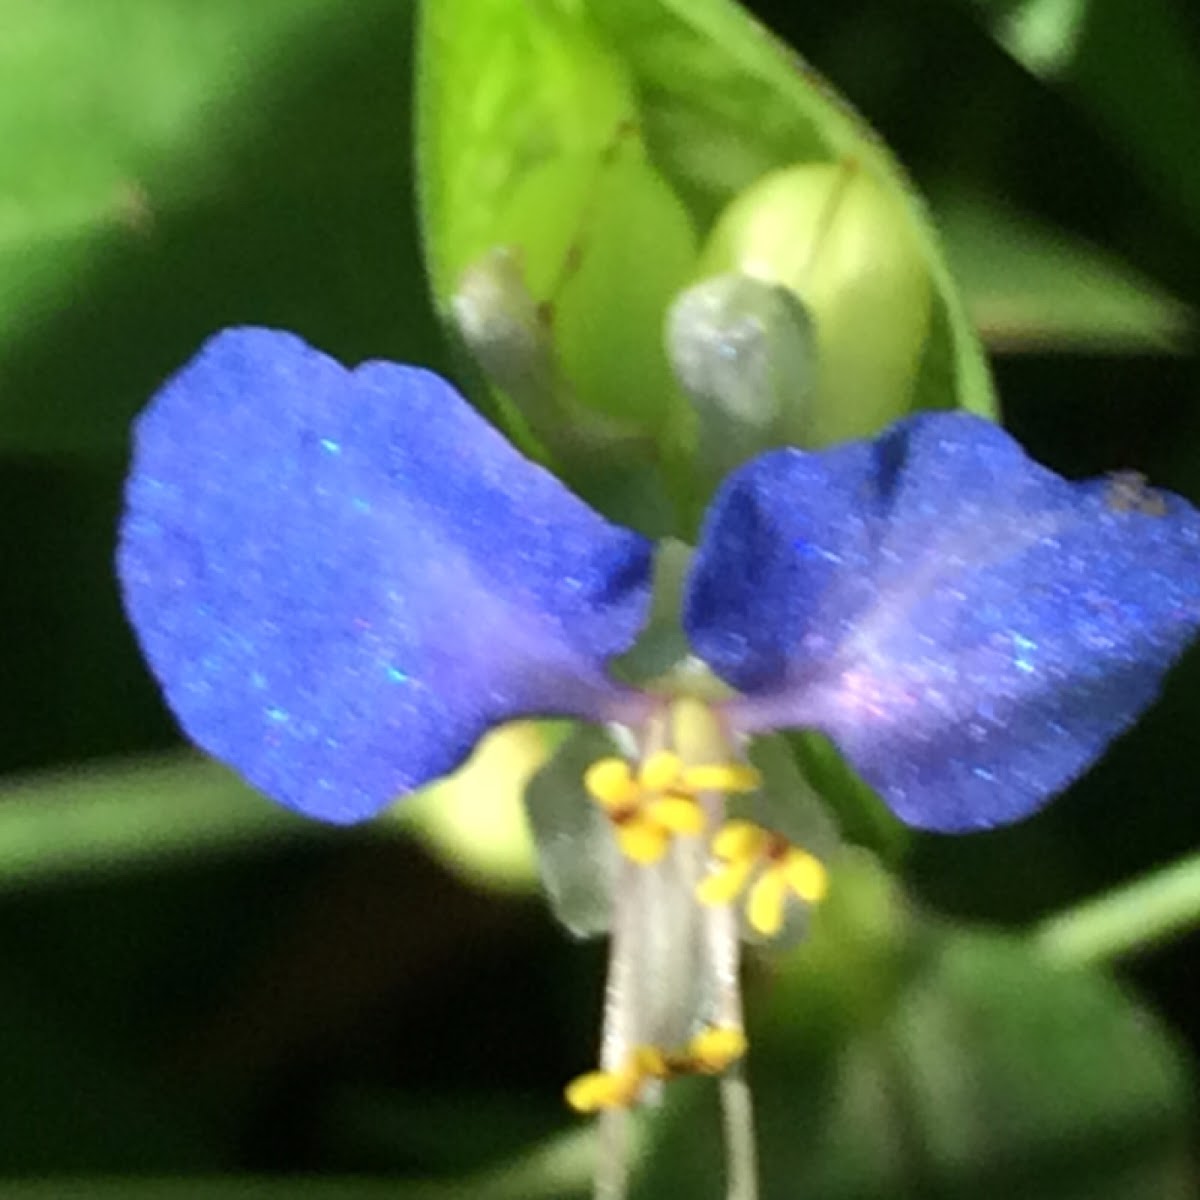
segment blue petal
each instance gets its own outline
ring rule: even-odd
[[[220,333],[163,388],[139,421],[117,562],[127,609],[166,698],[189,737],[279,801],[316,817],[339,822],[366,818],[396,796],[454,768],[488,727],[521,714],[616,717],[636,701],[605,676],[603,662],[628,648],[645,618],[649,598],[650,546],[641,537],[612,526],[510,446],[444,381],[423,370],[375,361],[349,371],[292,335],[260,328]]]
[[[1150,489],[1130,474],[1076,485],[1031,462],[1008,434],[977,417],[942,413],[911,417],[872,443],[853,443],[816,455],[788,449],[762,456],[728,479],[709,512],[685,601],[685,626],[697,652],[745,697],[730,704],[730,719],[745,730],[805,726],[826,732],[900,817],[919,827],[958,832],[1008,822],[1028,814],[1086,769],[1156,696],[1163,675],[1200,626],[1200,515],[1180,498]]]

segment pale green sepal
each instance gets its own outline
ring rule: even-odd
[[[525,788],[524,801],[530,831],[534,844],[541,883],[552,913],[569,932],[580,939],[607,933],[611,920],[614,884],[619,858],[608,818],[584,789],[584,774],[595,761],[619,753],[612,739],[602,729],[581,725],[565,740],[550,760],[534,775]]]

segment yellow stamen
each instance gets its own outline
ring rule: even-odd
[[[667,789],[679,779],[682,769],[682,764],[678,755],[666,750],[653,753],[641,764],[638,773],[638,781],[643,791],[659,792]]]
[[[767,847],[769,836],[762,828],[746,820],[732,820],[725,823],[713,839],[712,850],[716,856],[732,861],[748,858],[755,858],[763,854]]]
[[[695,1035],[684,1050],[674,1053],[653,1045],[641,1045],[634,1048],[621,1068],[615,1071],[591,1071],[572,1080],[563,1091],[568,1105],[578,1113],[589,1114],[608,1109],[629,1107],[640,1101],[645,1086],[650,1080],[666,1081],[679,1075],[694,1074],[718,1075],[722,1073],[746,1054],[747,1040],[742,1029],[728,1026],[710,1026]]]
[[[819,903],[828,892],[828,873],[824,865],[812,855],[800,849],[792,848],[788,853],[783,865],[783,871],[789,887],[801,899],[810,904]]]
[[[615,825],[615,833],[619,848],[626,857],[641,865],[649,865],[661,860],[669,845],[671,831],[640,815]]]
[[[602,1110],[629,1106],[636,1099],[642,1080],[636,1072],[627,1068],[618,1072],[593,1071],[580,1076],[570,1082],[564,1090],[566,1102],[575,1111],[584,1114],[591,1114]]]
[[[685,768],[682,773],[683,786],[690,791],[710,791],[728,793],[742,793],[756,791],[761,785],[761,775],[753,766],[743,763],[695,765]]]
[[[688,1056],[696,1072],[708,1074],[720,1074],[745,1055],[747,1048],[747,1040],[743,1031],[736,1028],[715,1026],[703,1030],[693,1038],[688,1048]]]
[[[739,819],[726,822],[712,840],[712,854],[720,861],[697,887],[696,896],[701,903],[714,906],[732,902],[743,890],[756,869],[759,873],[749,892],[746,911],[749,923],[760,935],[773,936],[782,928],[788,892],[793,893],[806,903],[815,904],[823,899],[828,889],[828,873],[824,865],[809,852],[789,844],[782,837],[748,821]]]
[[[622,759],[613,757],[598,760],[590,765],[584,775],[584,784],[587,792],[607,810],[625,807],[637,802],[641,790],[628,763]]]
[[[743,763],[716,763],[685,767],[680,755],[670,750],[657,750],[635,767],[619,757],[608,757],[593,763],[584,774],[584,786],[591,797],[603,808],[613,822],[619,847],[626,856],[639,864],[657,863],[668,850],[672,836],[696,836],[704,831],[706,819],[698,797],[701,792],[738,792],[756,789],[760,781],[757,770]],[[764,834],[755,834],[753,839],[756,852]]]
[[[648,819],[675,834],[696,835],[704,831],[705,823],[704,813],[693,799],[680,796],[668,796],[648,803],[645,807],[645,814]]]
[[[755,857],[747,857],[726,864],[718,868],[701,880],[696,889],[696,898],[702,904],[713,907],[731,903],[744,890],[750,874],[755,865]]]
[[[672,1068],[667,1054],[659,1048],[651,1045],[644,1045],[635,1049],[632,1058],[633,1069],[639,1075],[639,1083],[648,1078],[667,1080],[672,1073]]]
[[[764,936],[773,936],[779,932],[783,924],[785,902],[788,886],[786,870],[781,864],[772,864],[766,868],[751,888],[747,903],[747,918],[752,928]]]

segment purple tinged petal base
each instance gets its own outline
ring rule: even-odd
[[[989,827],[1026,817],[1083,771],[1157,697],[1163,676],[1200,627],[1200,514],[1179,497],[1148,488],[1133,474],[1074,484],[1031,461],[1004,430],[966,414],[926,414],[903,421],[879,438],[812,455],[790,449],[763,455],[727,480],[708,514],[685,600],[685,627],[698,652],[723,679],[746,694],[729,705],[729,718],[747,732],[779,727],[813,727],[827,734],[900,817],[914,826],[953,833]]]
[[[150,665],[187,735],[274,798],[309,815],[339,823],[358,820],[456,766],[488,727],[520,715],[547,714],[616,720],[639,712],[640,698],[608,680],[603,663],[632,645],[649,603],[651,547],[642,538],[607,523],[543,470],[523,458],[444,381],[420,369],[374,361],[351,372],[290,334],[246,327],[218,334],[161,390],[138,422],[117,560],[126,606]]]

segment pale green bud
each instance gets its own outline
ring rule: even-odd
[[[736,198],[718,219],[701,257],[701,276],[737,272],[763,282],[786,287],[800,299],[815,328],[816,360],[815,387],[797,390],[803,396],[783,418],[791,441],[815,447],[876,432],[910,409],[922,351],[929,333],[933,288],[914,212],[898,190],[884,186],[865,166],[849,161],[793,166],[766,175]]]

